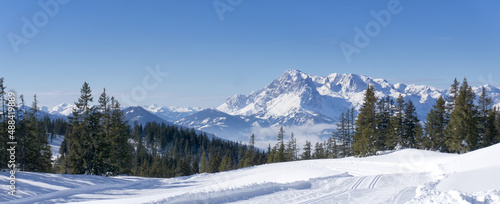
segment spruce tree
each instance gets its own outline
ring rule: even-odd
[[[477,105],[478,111],[478,128],[480,143],[479,145],[483,148],[492,144],[495,132],[494,125],[495,115],[490,113],[494,112],[493,111],[492,104],[492,98],[488,97],[486,91],[486,89],[483,85],[481,93],[478,99],[478,107]]]
[[[376,121],[377,135],[377,139],[375,144],[377,148],[377,149],[382,150],[393,149],[395,146],[394,142],[390,140],[388,136],[391,129],[390,124],[390,111],[391,107],[389,95],[388,97],[382,98],[377,102],[376,107]]]
[[[373,86],[369,85],[365,93],[364,103],[360,109],[356,122],[356,133],[353,137],[353,154],[360,156],[366,156],[375,154],[376,150],[374,143],[376,139],[376,119],[375,104],[377,100],[375,96],[375,91]]]
[[[232,156],[230,152],[228,151],[223,157],[219,167],[218,166],[218,171],[221,172],[225,171],[232,170]]]
[[[218,151],[212,151],[209,158],[209,172],[207,173],[214,173],[218,172],[218,168],[219,168],[221,161],[221,154],[220,150],[216,150]]]
[[[404,112],[406,103],[402,95],[400,94],[398,98],[396,99],[396,103],[394,107],[393,106],[393,111],[394,113],[390,119],[390,127],[389,135],[386,142],[388,147],[390,147],[399,148],[403,146],[404,124],[404,117],[405,113]]]
[[[129,126],[125,120],[124,112],[120,108],[120,103],[111,96],[111,107],[110,130],[108,139],[104,140],[104,144],[108,144],[110,148],[110,155],[109,159],[111,162],[111,168],[108,169],[108,171],[114,174],[128,174],[133,166],[129,165],[132,163],[132,154],[133,150],[132,146],[128,143],[130,133],[129,132]]]
[[[249,145],[251,149],[253,149],[255,144],[255,136],[252,132],[252,134],[250,138]]]
[[[485,130],[484,134],[482,138],[481,145],[483,147],[485,147],[498,143],[498,140],[496,140],[497,134],[497,128],[495,124],[496,119],[497,120],[495,111],[490,111],[488,115],[486,117],[485,126]]]
[[[403,123],[404,123],[403,128],[403,137],[402,139],[404,148],[405,147],[412,148],[416,148],[416,144],[415,140],[417,132],[417,128],[420,124],[419,123],[419,118],[418,120],[416,109],[411,100],[410,99],[406,105]]]
[[[450,86],[449,90],[449,94],[447,98],[446,99],[447,120],[449,120],[449,118],[451,115],[451,114],[455,107],[456,101],[458,97],[459,93],[460,85],[456,78],[455,77],[453,84]]]
[[[446,106],[444,98],[441,96],[437,99],[436,103],[428,114],[427,116],[427,120],[425,123],[425,137],[427,140],[424,146],[425,149],[437,150],[445,153],[446,149],[444,131],[448,122],[446,119]]]
[[[323,144],[319,142],[318,141],[315,145],[315,147],[314,152],[312,157],[315,159],[320,159],[325,158],[325,150]]]
[[[281,126],[280,130],[277,137],[278,137],[277,151],[274,160],[274,162],[282,162],[286,161],[285,154],[284,136],[284,133],[283,126]]]
[[[311,153],[311,143],[308,141],[307,140],[303,148],[303,150],[304,150],[301,156],[301,159],[304,160],[308,160],[312,158]]]
[[[276,153],[276,147],[275,145],[272,149],[270,144],[269,143],[267,154],[266,163],[272,163],[274,162],[274,158]]]
[[[475,95],[472,89],[468,84],[466,79],[464,79],[455,102],[455,107],[451,114],[449,123],[445,130],[445,134],[447,139],[446,144],[449,151],[454,152],[460,153],[464,153],[468,151],[474,150],[478,147],[477,110],[476,106],[474,103]]]
[[[294,136],[293,132],[292,132],[285,151],[286,159],[288,161],[294,161],[298,160],[298,149],[295,136]]]
[[[201,156],[202,160],[201,158],[201,168],[200,173],[206,173],[210,171],[208,162],[207,160],[205,151],[202,151]]]

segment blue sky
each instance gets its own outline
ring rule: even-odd
[[[368,1],[339,0],[335,1],[322,0],[312,1],[299,0],[183,1],[179,0],[159,1],[99,1],[95,0],[60,2],[55,0],[25,1],[5,0],[0,2],[0,76],[5,77],[5,86],[25,95],[30,101],[33,94],[37,94],[42,105],[53,106],[63,102],[72,103],[78,98],[80,88],[85,80],[89,83],[96,98],[101,93],[103,88],[123,102],[128,100],[133,105],[157,104],[162,105],[215,107],[223,103],[227,97],[237,94],[245,94],[262,88],[283,73],[287,69],[298,69],[307,73],[326,76],[332,73],[353,73],[386,79],[392,83],[426,84],[446,89],[454,78],[467,77],[474,86],[489,83],[500,87],[500,2],[491,0],[477,1],[386,0]],[[356,27],[365,32],[366,25],[372,25],[370,42],[351,55],[349,62],[340,48],[342,42],[355,46]],[[372,10],[377,13],[388,11],[392,17],[386,26],[373,27],[376,20],[371,14]],[[157,80],[151,77],[146,67],[169,74]],[[214,6],[214,2],[226,11],[219,10],[222,20]],[[24,19],[38,30],[29,30]],[[48,11],[38,4],[48,4]],[[392,6],[400,12],[391,13]]]

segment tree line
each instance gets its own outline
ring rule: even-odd
[[[353,136],[353,143],[352,150],[355,155],[364,156],[373,155],[378,151],[391,150],[403,148],[415,148],[454,153],[463,153],[492,145],[500,142],[500,111],[493,107],[492,99],[487,94],[484,85],[478,98],[465,78],[461,84],[455,79],[454,83],[450,86],[449,95],[445,97],[439,97],[429,113],[425,122],[420,122],[417,116],[415,108],[411,100],[406,101],[400,94],[395,103],[387,97],[379,99],[375,96],[375,91],[372,85],[367,87],[363,104],[356,120],[356,132]]]
[[[152,177],[168,177],[183,176],[206,172],[211,173],[262,164],[266,154],[254,148],[252,143],[248,146],[214,137],[210,137],[205,133],[197,132],[193,129],[184,128],[157,123],[135,124],[131,128],[124,119],[124,115],[120,108],[119,102],[113,97],[109,97],[104,89],[98,100],[98,105],[93,107],[90,103],[94,100],[88,83],[84,83],[81,89],[81,95],[77,102],[74,110],[68,121],[68,130],[60,149],[60,156],[55,165],[58,173],[105,175],[115,175],[122,174]]]
[[[67,120],[61,119],[52,120],[48,117],[41,118],[38,109],[38,101],[35,94],[32,106],[27,108],[22,94],[16,107],[16,133],[19,146],[16,152],[18,170],[28,171],[99,175],[117,175],[122,174],[151,177],[167,177],[182,176],[200,173],[213,173],[263,164],[300,160],[374,155],[379,152],[405,148],[417,148],[444,152],[463,153],[491,145],[500,142],[500,111],[493,107],[492,99],[487,96],[485,87],[477,97],[465,78],[461,84],[456,79],[450,88],[448,96],[438,98],[424,122],[418,119],[416,109],[412,101],[400,95],[395,101],[388,96],[379,98],[375,96],[374,86],[367,86],[363,103],[356,116],[353,107],[341,114],[334,133],[325,141],[312,144],[308,140],[300,149],[294,132],[285,142],[285,129],[281,127],[277,136],[277,143],[273,146],[269,145],[267,151],[262,151],[255,147],[255,135],[251,135],[248,144],[224,140],[195,130],[157,123],[135,124],[131,127],[127,123],[118,101],[103,90],[97,101],[98,105],[91,105],[94,99],[89,85],[85,82],[81,89],[81,95],[75,103],[76,107]],[[64,134],[58,158],[52,161],[49,140]],[[5,88],[2,77],[0,83],[0,98],[4,113],[7,101]],[[7,133],[7,125],[6,113],[0,117],[0,132]],[[1,155],[7,155],[7,138],[1,137],[0,151]],[[0,159],[0,168],[7,169],[7,156]]]
[[[356,111],[352,108],[341,114],[337,126],[337,130],[325,142],[318,142],[313,146],[308,140],[303,147],[302,152],[297,158],[295,153],[289,154],[298,150],[293,132],[287,144],[283,139],[284,130],[281,128],[277,138],[278,142],[272,149],[269,144],[267,163],[299,160],[346,157],[351,156],[367,156],[374,155],[380,152],[408,148],[414,148],[451,153],[463,153],[492,145],[500,142],[500,110],[493,107],[492,99],[487,94],[484,85],[478,97],[465,78],[461,84],[455,79],[449,90],[449,95],[439,97],[423,122],[419,120],[414,104],[410,99],[406,99],[401,95],[394,100],[387,96],[379,98],[375,96],[375,88],[369,85],[366,90],[364,100],[357,116],[353,115]]]
[[[104,175],[108,176],[119,175],[131,175],[151,177],[167,177],[182,176],[205,172],[211,173],[241,168],[265,163],[266,153],[254,147],[255,139],[253,135],[248,145],[225,140],[190,129],[156,123],[136,124],[129,126],[120,107],[120,103],[113,97],[108,95],[104,88],[97,101],[97,105],[93,105],[94,99],[90,86],[85,81],[80,91],[81,95],[75,103],[76,107],[67,120],[61,119],[52,120],[47,116],[41,117],[36,96],[31,107],[26,107],[22,94],[16,104],[16,127],[15,131],[17,140],[16,163],[17,169],[23,171],[46,172],[69,174]],[[8,156],[7,138],[1,137],[0,154],[4,155],[0,161],[0,169],[7,169]],[[53,161],[49,141],[60,136],[64,136],[59,151],[59,157]],[[3,78],[0,78],[0,98],[2,105],[2,112],[6,113],[6,88],[3,84]],[[4,113],[0,118],[0,132],[7,133],[7,117]]]
[[[53,168],[51,161],[52,155],[49,143],[50,135],[58,134],[65,129],[63,120],[51,120],[47,117],[42,118],[38,110],[38,103],[37,96],[34,94],[32,106],[28,107],[25,103],[24,95],[14,96],[16,100],[11,107],[15,110],[15,114],[13,118],[14,124],[9,124],[9,117],[7,113],[9,99],[7,88],[4,84],[4,78],[0,78],[0,104],[2,108],[0,118],[0,134],[1,132],[0,143],[0,169],[6,170],[11,161],[9,160],[10,154],[7,150],[12,147],[6,142],[17,142],[15,146],[15,168],[22,171],[43,172],[52,172]],[[12,125],[16,128],[10,130],[15,135],[15,140],[11,140],[7,137],[9,129],[8,125]]]

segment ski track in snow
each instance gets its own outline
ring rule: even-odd
[[[364,158],[323,159],[269,164],[213,174],[206,173],[189,176],[166,179],[125,176],[112,177],[50,174],[25,172],[17,172],[17,197],[7,196],[7,185],[8,172],[0,172],[0,180],[5,182],[0,188],[5,193],[0,195],[0,203],[152,203],[247,203],[256,204],[285,203],[289,204],[296,203],[310,204],[319,203],[488,203],[500,203],[500,162],[496,156],[500,154],[500,144],[462,155],[447,154],[411,149],[398,151],[383,155]]]

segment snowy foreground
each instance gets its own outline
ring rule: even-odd
[[[121,176],[110,178],[95,176],[46,174],[23,172],[17,173],[18,195],[14,197],[7,194],[7,172],[0,173],[1,182],[2,180],[0,203],[59,203],[74,202],[97,203],[408,203],[500,203],[500,144],[462,155],[447,154],[411,149],[398,151],[384,155],[364,158],[325,159],[271,164],[214,174],[203,174],[167,179],[161,179]]]

